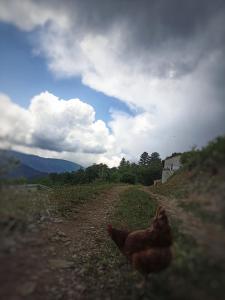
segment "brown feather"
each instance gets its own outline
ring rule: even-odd
[[[124,230],[119,230],[114,228],[110,225],[108,225],[108,232],[110,236],[120,250],[128,259],[131,263],[133,267],[139,271],[144,274],[148,274],[152,272],[158,272],[166,268],[170,263],[172,259],[171,247],[173,240],[171,230],[169,223],[168,218],[164,209],[160,206],[157,210],[154,218],[152,223],[150,227],[144,230],[138,230],[131,232]]]
[[[143,274],[147,274],[155,272],[159,272],[163,270],[168,267],[172,259],[172,253],[170,247],[165,247],[161,248],[152,248],[138,252],[133,254],[131,258],[131,262],[133,267]]]

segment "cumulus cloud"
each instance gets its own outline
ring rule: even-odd
[[[133,117],[119,112],[112,112],[112,120],[109,125],[112,131],[110,135],[104,122],[91,120],[83,140],[92,140],[87,143],[82,143],[82,153],[96,151],[100,155],[107,152],[104,145],[98,143],[97,131],[109,139],[106,145],[110,148],[113,143],[131,158],[143,151],[158,151],[164,156],[174,151],[185,150],[194,144],[202,145],[215,136],[225,132],[224,116],[225,112],[224,88],[225,72],[225,2],[221,0],[210,1],[200,0],[176,0],[166,1],[162,0],[120,1],[103,0],[65,1],[39,1],[25,0],[21,6],[17,0],[2,0],[0,6],[0,20],[12,23],[23,30],[31,31],[36,29],[37,41],[34,46],[37,53],[46,57],[49,68],[55,76],[62,77],[80,76],[83,83],[108,95],[116,97],[135,110],[137,115]],[[57,105],[58,110],[54,117],[46,112],[41,117],[35,114],[34,132],[28,139],[30,143],[54,150],[60,151],[59,142],[69,151],[81,148],[79,130],[74,134],[68,129],[70,125],[61,127],[62,121],[59,117],[66,113],[64,109],[68,104]],[[47,120],[54,118],[55,127],[51,127],[56,139],[51,140],[52,134],[50,129],[46,130],[46,134],[41,135],[43,123],[48,129]],[[29,110],[40,109],[34,99]],[[68,107],[68,120],[73,123]],[[112,150],[111,155],[115,158]]]
[[[0,137],[2,141],[7,142],[13,146],[19,146],[40,149],[44,154],[44,150],[52,151],[53,155],[61,153],[61,157],[77,155],[79,160],[84,157],[83,164],[90,162],[106,161],[111,163],[118,162],[120,158],[120,149],[116,146],[114,137],[110,133],[105,123],[101,120],[95,120],[95,112],[93,107],[77,99],[63,100],[48,92],[44,92],[32,98],[28,109],[24,109],[14,103],[5,95],[0,95]],[[111,161],[111,156],[115,158]]]
[[[25,0],[21,1],[15,0],[1,0],[0,7],[0,20],[5,22],[12,23],[22,30],[29,31],[34,29],[38,26],[43,26],[47,23],[53,22],[59,26],[63,28],[68,28],[69,24],[69,20],[65,11],[59,1],[56,5],[51,5],[55,3],[49,3],[45,1],[35,1]]]
[[[15,140],[13,141],[17,144],[25,143],[29,143],[30,137],[30,133],[25,129],[30,127],[29,126],[31,120],[28,111],[11,102],[10,98],[6,95],[2,94],[0,94],[0,137],[2,141],[10,141]]]

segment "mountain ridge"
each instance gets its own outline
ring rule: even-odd
[[[50,158],[46,158],[39,156],[31,154],[27,154],[19,152],[12,150],[0,150],[0,155],[11,158],[14,158],[20,162],[18,166],[8,173],[9,177],[11,174],[13,178],[23,175],[28,178],[35,176],[35,170],[39,178],[41,174],[46,175],[50,173],[55,173],[74,172],[84,167],[76,163],[66,160],[62,159]],[[28,175],[32,173],[32,176]]]

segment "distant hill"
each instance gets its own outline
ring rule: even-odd
[[[59,173],[76,171],[81,168],[83,168],[81,165],[65,160],[49,158],[45,158],[34,155],[26,154],[10,150],[0,150],[0,155],[4,153],[4,156],[12,157],[16,159],[20,162],[19,166],[10,172],[7,177],[9,176],[13,178],[24,177],[28,178],[41,177],[46,175],[49,173]]]
[[[20,178],[35,179],[44,177],[48,175],[48,173],[41,172],[21,163],[17,166],[6,175],[7,178],[14,179]]]

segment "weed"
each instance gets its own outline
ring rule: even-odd
[[[126,263],[126,258],[120,253],[118,249],[111,240],[102,238],[98,252],[90,256],[84,264],[85,268],[84,277],[85,282],[88,282],[88,294],[93,296],[89,299],[105,298],[109,297],[113,299],[190,299],[219,299],[223,294],[223,289],[224,271],[220,265],[213,260],[208,258],[204,252],[199,248],[197,242],[190,236],[185,234],[180,231],[180,224],[178,220],[174,218],[170,220],[174,237],[174,259],[172,265],[165,271],[159,274],[153,274],[145,287],[140,289],[139,284],[142,279],[141,275],[132,269],[130,265]],[[145,192],[141,191],[134,187],[129,189],[121,194],[119,202],[111,218],[112,224],[120,228],[124,226],[133,229],[144,228],[148,226],[151,218],[154,215],[157,205],[156,201],[148,196]]]
[[[111,187],[113,185],[107,184],[100,184],[96,185],[94,184],[91,184],[87,185],[79,185],[64,187],[56,187],[52,192],[50,195],[51,210],[53,215],[58,215],[66,217],[70,216],[73,212],[74,208],[75,210],[78,204],[79,205],[83,204],[88,201],[95,199],[98,195]]]
[[[21,220],[24,224],[37,221],[42,217],[54,217],[58,216],[63,217],[69,217],[75,208],[79,205],[81,205],[88,201],[95,199],[98,195],[111,187],[111,185],[107,184],[97,185],[91,184],[89,185],[80,185],[69,187],[58,187],[51,190],[30,190],[26,187],[20,186],[12,188],[7,187],[7,189],[1,189],[0,206],[0,216],[3,221],[7,223],[7,219]]]
[[[208,211],[204,209],[203,205],[197,202],[191,202],[187,203],[183,202],[179,202],[179,206],[183,208],[187,211],[193,213],[195,216],[200,218],[203,222],[218,223],[220,224],[222,220],[221,221],[220,215],[219,215],[214,212]]]
[[[221,137],[218,137],[214,140],[208,143],[208,145],[204,147],[200,150],[192,149],[191,151],[183,153],[181,157],[181,162],[183,163],[184,167],[190,170],[197,168],[209,171],[213,174],[217,173],[217,170],[219,166],[225,162],[225,137],[223,136],[219,136]]]
[[[113,218],[113,222],[117,225],[121,225],[121,221],[124,220],[124,225],[130,229],[139,229],[144,228],[149,226],[151,218],[154,216],[157,204],[153,199],[151,199],[149,195],[143,191],[139,190],[135,187],[129,189],[123,193],[122,193],[120,198],[121,200],[117,206]]]

